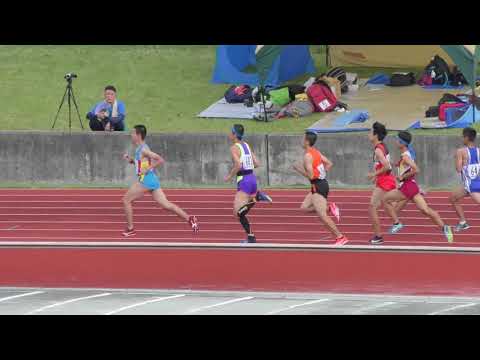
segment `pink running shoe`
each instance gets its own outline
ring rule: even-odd
[[[194,233],[198,233],[199,229],[199,226],[197,218],[194,216],[190,216],[188,221]]]
[[[132,228],[132,229],[125,228],[127,229],[121,234],[125,237],[129,237],[134,236],[136,235],[136,231]]]
[[[328,204],[328,209],[331,215],[335,217],[337,220],[337,222],[340,222],[340,211],[336,204],[333,202]]]
[[[347,237],[343,235],[342,237],[336,239],[334,246],[335,245],[345,245],[349,241]]]

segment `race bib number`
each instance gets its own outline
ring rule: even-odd
[[[468,165],[467,172],[470,179],[475,179],[478,177],[480,177],[480,164],[470,164],[472,165]]]
[[[248,155],[244,157],[244,167],[246,170],[250,170],[254,168],[254,166],[252,156]]]
[[[319,172],[320,179],[324,179],[326,177],[326,173],[325,168],[323,164],[319,164],[321,165],[317,166],[317,169]]]

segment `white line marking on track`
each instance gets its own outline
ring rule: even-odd
[[[80,301],[94,298],[103,297],[111,295],[111,293],[100,293],[102,294],[98,294],[84,297],[70,299],[68,300],[56,303],[36,309],[32,310],[25,315],[31,315],[49,309]]]
[[[180,295],[176,295],[164,297],[158,297],[145,301],[133,304],[105,313],[105,315],[112,315],[133,308],[157,302],[169,300],[186,296],[185,294],[178,294]]]
[[[47,217],[56,216],[69,217],[69,216],[77,218],[87,216],[99,217],[94,213],[83,214],[61,213],[23,213],[0,213],[0,216],[19,217],[31,216],[38,217],[49,216]],[[275,215],[255,214],[255,213],[248,216],[252,218],[273,218],[292,218],[317,219],[317,217],[313,215]],[[148,218],[152,217],[157,218],[169,218],[167,217],[177,218],[177,215],[164,214],[161,213],[157,214],[135,214],[133,219]],[[86,220],[82,221],[71,220],[59,221],[55,220],[55,223],[120,223],[124,224],[124,221],[90,221]],[[50,221],[50,217],[48,220],[31,221],[15,220],[0,220],[0,223],[10,223],[14,221],[20,223],[29,222],[36,223],[34,222],[42,223]],[[424,217],[406,216],[401,218],[407,223],[410,220],[423,220],[428,223],[428,219]],[[227,217],[232,218],[232,215],[216,214],[207,214],[202,216],[202,219],[207,218]],[[359,216],[351,216],[343,215],[342,218],[365,219],[369,219],[369,217]],[[115,217],[124,218],[125,214],[108,214],[108,217]],[[153,222],[145,221],[134,221],[137,223],[163,223],[155,221]],[[455,217],[443,217],[444,220],[459,220]],[[387,217],[379,217],[380,220],[391,220]],[[475,219],[471,219],[471,225],[479,221]],[[371,224],[366,223],[362,225],[370,225]],[[178,221],[174,223],[182,223]],[[175,222],[167,222],[171,224]]]
[[[44,293],[44,291],[35,291],[33,292],[26,293],[10,296],[8,297],[0,298],[0,302],[2,302],[6,301],[23,297],[30,296],[31,296]]]
[[[16,226],[12,226],[6,229],[7,230],[14,230],[20,227],[19,225],[14,225]]]
[[[361,308],[353,312],[352,314],[362,314],[370,311],[389,306],[396,304],[396,302],[382,302],[384,303],[375,304]]]
[[[466,304],[462,304],[454,306],[448,308],[433,312],[427,315],[437,315],[443,313],[448,312],[462,308],[464,308],[474,306],[478,304],[476,303],[470,303]]]
[[[248,296],[250,297],[246,297],[238,298],[218,303],[212,305],[204,306],[187,311],[186,314],[190,314],[195,313],[209,309],[226,305],[239,302],[242,301],[250,300],[254,298],[253,296]]]
[[[46,209],[56,210],[60,209],[65,210],[98,210],[103,215],[102,210],[116,210],[120,211],[124,209],[119,206],[115,207],[97,206],[34,206],[0,206],[0,209],[6,209],[10,210],[14,209],[18,210],[23,209],[33,210],[34,209],[38,210],[39,209],[45,210]],[[206,211],[211,210],[232,211],[232,207],[184,207],[185,210],[196,211]],[[288,211],[295,212],[300,212],[296,207],[286,208],[260,207],[255,210],[257,211],[268,212]],[[136,207],[135,210],[163,211],[154,205],[150,207]],[[355,209],[344,209],[343,212],[364,212],[366,208],[359,208]],[[401,213],[420,213],[418,209],[404,209]],[[433,206],[436,211],[440,213],[455,213],[455,210],[440,210],[434,206]],[[478,213],[477,205],[471,210],[463,210],[467,213]],[[92,214],[89,211],[86,215]]]
[[[314,304],[328,301],[331,299],[325,298],[324,299],[320,299],[307,302],[299,304],[293,305],[283,308],[271,311],[265,314],[268,315],[272,315],[276,314],[300,307]]]

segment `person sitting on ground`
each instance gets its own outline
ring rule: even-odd
[[[121,131],[125,130],[125,107],[124,103],[116,99],[116,88],[111,85],[105,87],[104,92],[104,96],[105,100],[98,103],[88,112],[86,117],[90,122],[90,127],[92,131]]]

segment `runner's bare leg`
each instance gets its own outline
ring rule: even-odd
[[[132,203],[136,200],[140,199],[148,190],[138,182],[135,182],[129,189],[126,193],[123,198],[124,209],[126,217],[128,229],[129,230],[133,229],[133,210]]]
[[[189,220],[189,215],[183,210],[175,204],[169,201],[162,190],[158,189],[154,191],[153,190],[152,195],[155,201],[164,209],[175,214],[181,218],[188,222]]]

